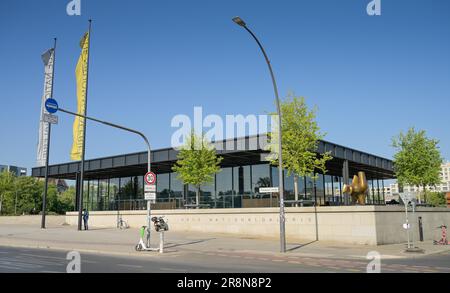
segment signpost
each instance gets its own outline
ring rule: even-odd
[[[144,197],[147,202],[147,213],[148,211],[147,218],[148,216],[147,223],[147,230],[148,228],[147,237],[147,247],[150,247],[150,243],[151,221],[151,203],[155,203],[156,201],[156,174],[150,171],[150,168],[146,174],[145,173],[144,179],[145,183],[144,190]]]
[[[146,181],[156,183],[156,175],[150,171],[151,169],[151,147],[149,142],[146,136],[142,133],[133,129],[129,128],[123,126],[91,117],[84,115],[79,114],[62,108],[59,108],[56,102],[49,101],[49,108],[52,108],[60,111],[68,114],[84,118],[85,119],[93,121],[112,127],[124,130],[139,135],[145,142],[147,146],[147,173],[145,177]],[[148,224],[147,231],[147,243],[149,248],[150,240],[150,230],[151,232],[150,226],[151,222],[150,215],[151,215],[150,210],[150,201],[147,202],[148,217],[147,224]],[[79,223],[81,223],[81,215],[79,212]]]
[[[409,192],[405,192],[407,193],[400,193],[400,196],[405,206],[405,217],[406,221],[403,225],[403,228],[406,230],[407,234],[407,249],[411,249],[412,247],[412,245],[410,239],[410,235],[411,225],[409,224],[408,213],[408,208],[409,204],[412,200],[413,197],[411,193]]]
[[[259,190],[260,193],[278,193],[279,191],[279,187],[260,187]]]
[[[407,242],[408,240],[406,252],[419,252],[419,253],[423,252],[423,250],[417,247],[415,247],[414,242],[414,234],[413,227],[412,223],[414,223],[414,220],[410,224],[408,217],[408,207],[410,203],[412,207],[413,217],[413,219],[415,219],[415,209],[417,198],[417,193],[415,192],[406,192],[404,193],[400,193],[400,196],[405,206],[405,214],[406,220],[404,224],[403,223],[403,227],[407,232]],[[411,238],[410,236],[411,230],[412,231]]]
[[[156,175],[152,172],[150,171],[146,173],[144,179],[147,185],[154,185],[156,182]]]
[[[57,112],[59,108],[58,104],[56,100],[52,98],[50,98],[46,100],[45,105],[46,110],[51,114],[53,114]]]
[[[43,195],[42,212],[41,228],[44,229],[46,226],[46,201],[48,189],[49,156],[50,148],[51,124],[58,124],[58,117],[55,115],[51,115],[58,111],[59,107],[57,101],[51,97],[53,94],[53,80],[52,81],[52,92],[50,98],[47,98],[44,105],[46,110],[48,113],[44,112],[42,117],[43,121],[48,123],[47,149],[46,151],[45,174],[44,191]],[[56,45],[56,38],[55,40],[55,47]],[[53,65],[54,67],[54,62]],[[53,75],[52,78],[53,79]]]
[[[41,119],[45,122],[52,124],[58,124],[58,116],[46,113],[43,113],[43,117],[42,118],[44,119]]]

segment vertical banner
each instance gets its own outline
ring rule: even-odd
[[[83,48],[77,64],[75,74],[76,72],[77,94],[77,113],[81,115],[86,115],[85,110],[86,97],[87,83],[88,63],[89,45],[89,33],[85,33],[80,43],[80,47]],[[85,119],[81,117],[77,116],[75,119],[73,126],[73,143],[71,153],[71,160],[81,160],[82,152],[84,145],[84,127]]]
[[[43,121],[43,115],[47,112],[45,108],[45,101],[51,96],[53,84],[53,74],[54,52],[54,48],[48,50],[41,56],[44,63],[45,69],[44,89],[42,98],[39,129],[39,134],[37,150],[37,166],[39,167],[45,165],[47,152],[47,145],[48,141],[49,127],[48,123]]]

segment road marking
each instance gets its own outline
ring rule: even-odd
[[[162,268],[159,270],[164,271],[176,271],[187,272],[187,270],[179,269],[166,268]]]
[[[421,272],[426,273],[439,273],[439,271],[435,270],[424,270]]]
[[[310,266],[317,267],[321,267],[321,265],[309,263],[305,263],[305,265]]]
[[[346,270],[354,272],[359,272],[361,271],[357,269],[347,268],[348,269],[344,269]]]
[[[136,265],[122,264],[117,264],[117,266],[127,267],[134,268],[142,268],[144,267],[140,265]]]
[[[10,269],[19,270],[24,270],[24,268],[14,267],[8,266],[4,266],[0,264],[0,268]]]
[[[282,262],[285,260],[276,259],[272,259],[273,262]]]
[[[95,261],[81,259],[82,264],[83,263],[96,264],[99,262]]]
[[[63,272],[53,271],[43,270],[45,271],[40,271],[40,273],[61,273]]]
[[[10,261],[0,260],[0,265],[4,265],[11,266],[27,268],[31,269],[32,268],[39,268],[43,266],[39,265],[38,265],[21,262],[16,260],[12,259],[12,261]]]

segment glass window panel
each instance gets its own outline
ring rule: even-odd
[[[305,199],[306,188],[305,187],[305,177],[302,176],[298,178],[298,193],[299,191],[298,197],[300,200]]]
[[[306,177],[306,184],[305,188],[306,194],[305,196],[307,200],[315,200],[314,193],[314,182],[312,178],[308,177]]]
[[[120,181],[120,186],[119,193],[120,199],[119,203],[120,207],[120,210],[131,210],[132,206],[131,204],[131,200],[133,196],[134,191],[133,184],[131,178],[132,177],[122,177]]]
[[[83,209],[85,208],[89,210],[91,209],[90,204],[89,186],[90,181],[88,180],[84,180],[83,185]]]
[[[272,183],[272,185],[270,186],[277,187],[279,186],[279,175],[278,168],[273,166],[271,166]]]
[[[293,174],[287,175],[288,172],[285,169],[284,174],[284,188],[285,192],[284,197],[286,200],[295,200],[294,187],[294,176]]]
[[[163,174],[157,174],[157,179],[156,183],[157,187],[157,202],[168,202],[169,200],[170,185],[169,187],[170,174],[169,173],[165,173]]]
[[[223,168],[220,172],[216,174],[216,193],[215,204],[216,208],[233,207],[233,179],[232,174],[233,176],[232,168]]]
[[[213,181],[212,183],[208,183],[201,186],[200,200],[200,204],[207,205],[210,207],[215,207],[215,182]]]
[[[118,203],[119,197],[119,193],[120,179],[118,178],[111,178],[109,184],[109,202],[110,210],[116,210],[119,208]]]
[[[254,194],[252,190],[251,173],[251,166],[243,166],[236,168],[238,172],[239,195],[241,196],[241,207],[245,208],[248,207],[253,207],[252,203],[253,204],[250,200],[252,199]],[[236,200],[239,200],[239,197],[235,197],[235,207],[237,207],[237,203]]]
[[[89,183],[89,202],[88,209],[93,211],[98,210],[98,180],[90,180]]]
[[[251,190],[252,192],[252,198],[247,200],[248,207],[272,207],[272,200],[271,202],[272,195],[268,193],[259,193],[259,187],[271,187],[270,172],[270,166],[267,164],[261,164],[259,165],[255,165],[251,166],[252,170],[251,171],[252,178],[251,182],[252,186]]]
[[[186,199],[186,204],[196,204],[196,196],[197,188],[195,186],[189,185],[188,187],[188,191]]]
[[[108,201],[109,203],[108,194],[108,186],[109,180],[107,179],[102,179],[98,181],[100,182],[99,183],[98,187],[99,191],[98,198],[99,198],[98,203],[98,210],[102,211],[103,210],[108,210]]]
[[[324,175],[325,189],[325,205],[335,205],[336,201],[335,197],[334,196],[334,192],[333,190],[334,186],[333,177],[329,175]]]
[[[259,188],[262,187],[269,187],[271,186],[270,175],[269,171],[270,171],[269,165],[265,164],[263,165],[256,165],[252,166],[252,181],[251,179],[252,186],[252,190],[255,195],[256,198],[262,198],[266,196],[269,197],[269,194],[261,193],[259,193]]]
[[[324,196],[325,196],[324,187],[323,175],[321,174],[317,174],[316,183],[316,193],[317,201],[318,205],[325,205],[325,201]]]
[[[136,188],[136,198],[139,199],[144,199],[144,181],[143,176],[137,176],[136,178],[135,176],[136,184],[135,182]]]
[[[176,208],[181,207],[183,206],[184,198],[184,184],[177,178],[178,174],[175,172],[171,173],[170,174],[170,181],[171,197],[175,202]]]

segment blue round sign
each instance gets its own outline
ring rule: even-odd
[[[58,110],[58,104],[56,100],[51,98],[46,100],[45,105],[46,110],[51,114],[56,113]]]

